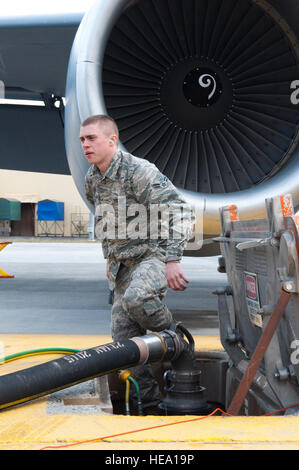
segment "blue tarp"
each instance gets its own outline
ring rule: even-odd
[[[37,216],[37,220],[54,221],[64,220],[64,202],[55,201],[49,200],[38,201]]]

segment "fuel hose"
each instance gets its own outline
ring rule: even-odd
[[[22,370],[0,376],[0,409],[7,408],[54,392],[123,368],[127,368],[146,363],[154,363],[164,360],[171,360],[178,356],[182,349],[181,338],[175,332],[168,330],[143,336],[111,343],[76,352],[48,362]]]

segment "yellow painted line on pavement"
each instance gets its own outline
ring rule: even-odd
[[[8,245],[12,243],[13,242],[0,242],[0,251],[1,251]]]
[[[196,417],[189,416],[171,417],[144,417],[108,415],[46,415],[46,399],[41,399],[34,402],[1,412],[0,449],[9,448],[9,444],[19,444],[20,448],[29,448],[38,444],[40,448],[50,445],[59,445],[105,438],[105,442],[82,443],[82,445],[93,445],[110,448],[114,444],[118,446],[127,442],[127,449],[137,449],[136,444],[145,443],[151,443],[152,450],[158,444],[182,446],[187,444],[191,448],[197,445],[230,447],[239,445],[243,447],[264,446],[278,447],[283,448],[284,443],[288,447],[299,448],[299,417],[206,417],[200,420]],[[72,448],[81,448],[79,444]],[[119,438],[115,434],[122,434]]]
[[[14,276],[9,274],[4,271],[5,270],[0,269],[0,278],[14,278]],[[13,242],[0,242],[0,251],[1,251],[8,245],[12,243]]]

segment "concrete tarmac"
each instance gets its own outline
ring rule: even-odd
[[[92,241],[69,241],[61,240],[34,241],[15,241],[0,252],[0,268],[15,277],[11,279],[0,278],[0,302],[1,334],[110,334],[110,312],[108,284],[105,275],[105,263],[100,244]],[[218,258],[217,257],[197,258],[184,257],[182,261],[183,270],[189,281],[189,287],[183,292],[169,290],[166,298],[167,304],[172,311],[175,319],[182,322],[193,334],[210,335],[218,335],[217,297],[211,293],[216,288],[227,284],[227,276],[217,272]]]

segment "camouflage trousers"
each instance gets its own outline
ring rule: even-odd
[[[147,334],[147,330],[158,331],[169,328],[172,321],[172,316],[164,301],[168,285],[165,272],[166,268],[165,263],[152,256],[138,261],[130,260],[126,260],[125,264],[121,264],[115,282],[114,301],[111,313],[111,332],[114,341]],[[131,370],[134,378],[138,381],[141,393],[141,397],[144,407],[149,406],[155,406],[161,399],[159,388],[158,384],[153,375],[150,364],[133,367]],[[137,401],[136,393],[133,387],[131,389],[131,396],[133,403]]]

